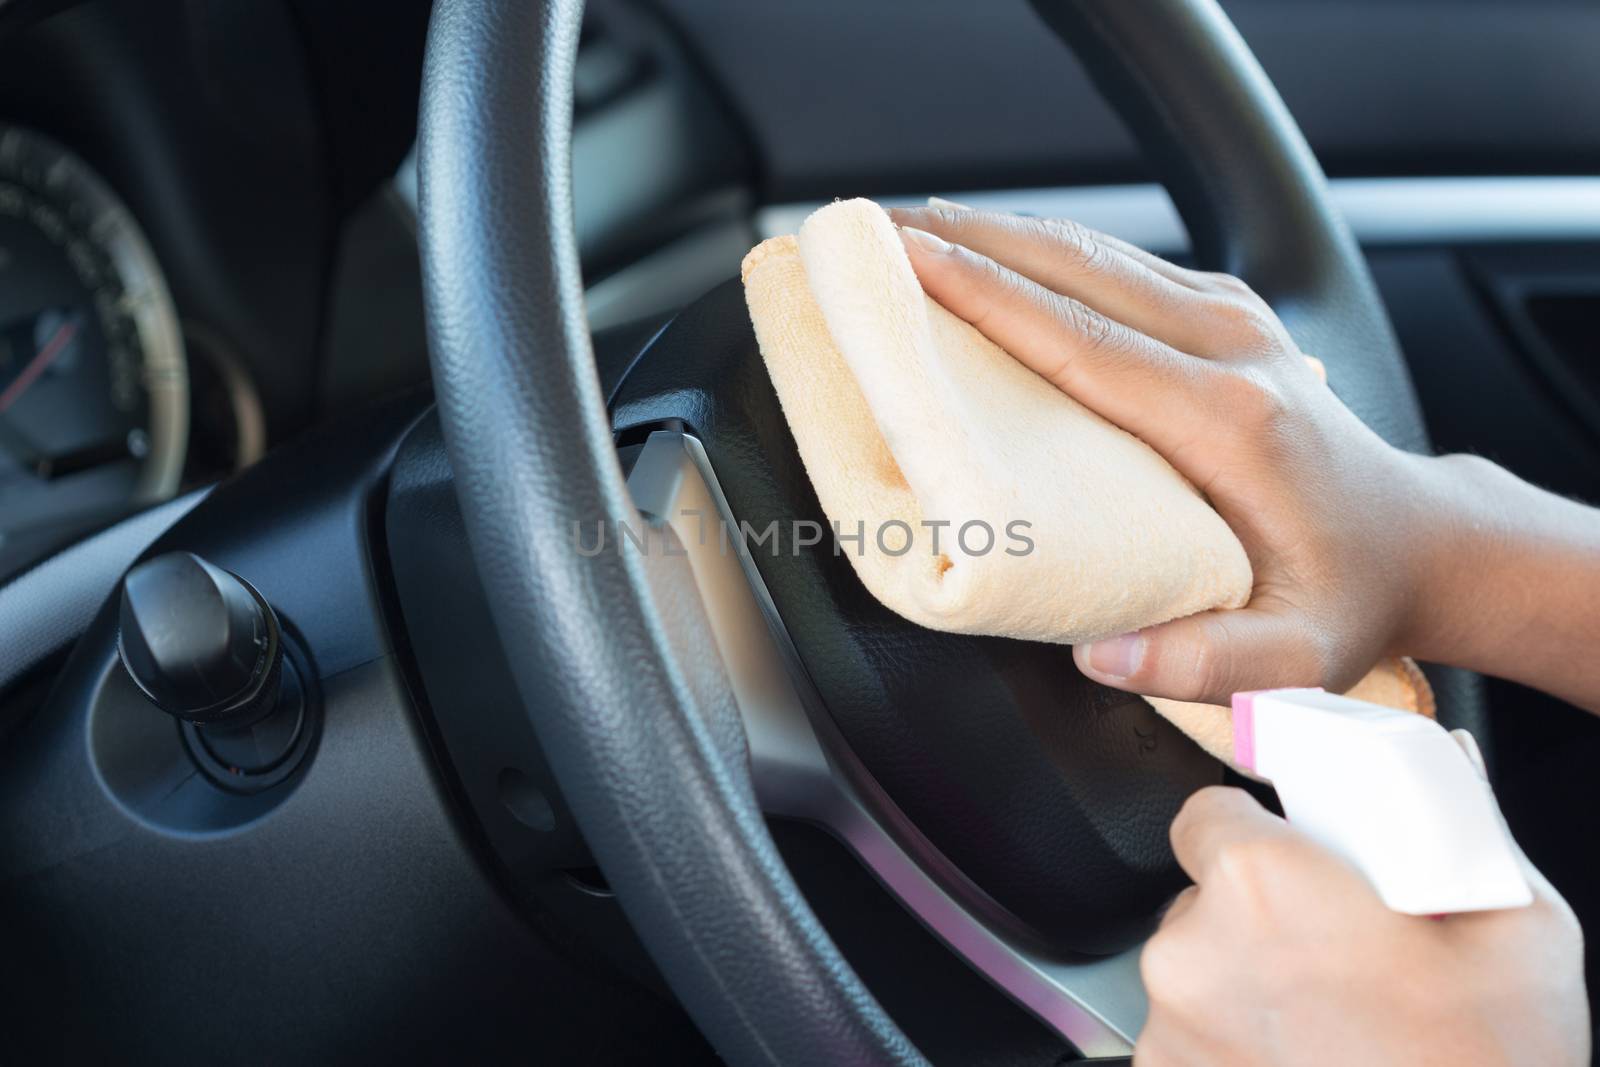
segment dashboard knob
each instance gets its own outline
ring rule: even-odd
[[[122,581],[117,653],[131,678],[149,700],[174,717],[196,725],[245,726],[274,710],[282,671],[283,645],[276,616],[267,601],[247,582],[191,553],[179,551],[159,555],[132,568]]]

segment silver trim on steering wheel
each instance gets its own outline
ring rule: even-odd
[[[747,547],[699,440],[682,432],[660,431],[650,434],[626,480],[636,507],[649,521],[670,526],[686,554],[744,722],[756,795],[767,814],[803,819],[826,828],[851,849],[889,891],[931,931],[986,978],[1089,1057],[1130,1055],[1148,1008],[1138,971],[1138,946],[1108,958],[1049,954],[997,930],[966,908],[921,867],[870,810],[818,736],[811,715],[826,715]]]

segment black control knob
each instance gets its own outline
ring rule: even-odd
[[[246,581],[187,552],[170,552],[137,565],[124,578],[120,608],[119,656],[134,682],[153,703],[176,718],[194,724],[243,727],[275,710],[284,654],[278,622],[269,604]]]

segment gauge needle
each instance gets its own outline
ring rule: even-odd
[[[15,403],[70,343],[78,328],[77,323],[69,320],[63,323],[49,338],[13,381],[0,394],[0,414]]]

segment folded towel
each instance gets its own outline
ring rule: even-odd
[[[1079,404],[924,294],[888,215],[868,200],[853,200],[825,206],[806,220],[797,237],[768,239],[745,256],[741,275],[761,351],[806,469],[840,544],[866,588],[892,611],[931,629],[1071,644],[1126,632],[1205,610],[1244,606],[1252,590],[1251,564],[1237,538],[1196,489],[1149,446]],[[1151,703],[1218,757],[1232,755],[1228,709],[1153,699]],[[1433,704],[1415,667],[1389,663],[1363,682],[1363,698],[1426,712]]]
[[[1417,665],[1408,656],[1384,659],[1345,694],[1352,698],[1424,715],[1433,719],[1436,710],[1431,686]],[[1232,765],[1233,736],[1231,708],[1212,705],[1148,697],[1148,702],[1160,713],[1214,756]],[[1244,773],[1253,778],[1254,774],[1239,768]]]
[[[1243,606],[1251,590],[1251,567],[1237,539],[1196,490],[1151,448],[1056,389],[923,293],[890,220],[876,205],[860,199],[823,208],[806,221],[798,239],[769,240],[744,261],[745,286],[763,356],[824,511],[845,532],[867,532],[861,550],[845,545],[857,573],[876,598],[911,620],[936,629],[1073,643],[1111,635],[1218,606]]]

